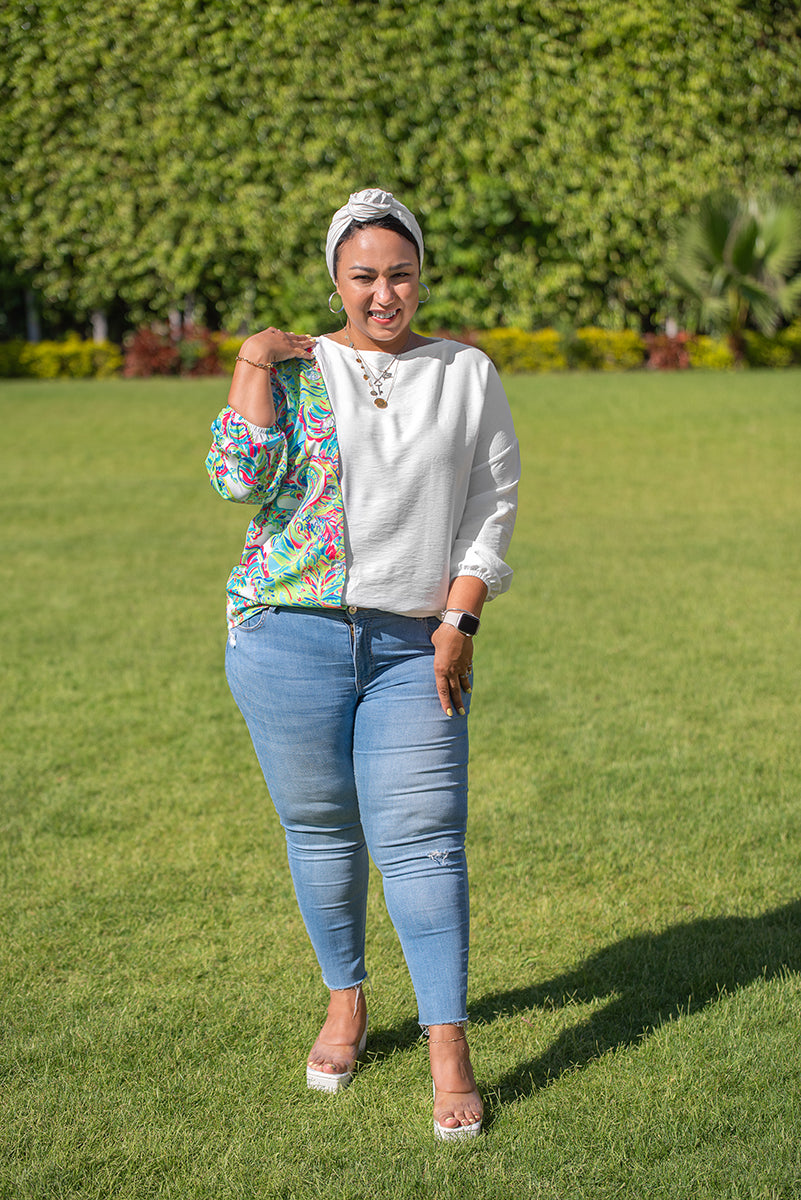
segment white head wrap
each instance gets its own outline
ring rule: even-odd
[[[400,221],[410,232],[418,248],[421,269],[424,251],[422,232],[418,223],[411,211],[391,194],[380,189],[366,189],[351,195],[347,204],[338,210],[333,216],[328,232],[326,244],[326,260],[330,275],[335,283],[334,262],[334,252],[341,236],[353,221],[362,222],[389,215]]]

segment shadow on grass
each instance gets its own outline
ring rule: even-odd
[[[756,980],[801,970],[801,900],[752,918],[724,917],[699,920],[656,933],[629,937],[589,957],[573,971],[543,983],[485,996],[469,1006],[473,1018],[486,1021],[538,1007],[560,1008],[609,998],[609,1003],[582,1022],[564,1031],[545,1053],[532,1060],[520,1062],[496,1083],[502,1103],[527,1095],[553,1082],[568,1070],[584,1066],[607,1051],[631,1045],[672,1018],[700,1011],[721,996]]]

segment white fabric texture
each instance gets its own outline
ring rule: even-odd
[[[335,283],[334,260],[335,250],[340,238],[352,221],[367,221],[385,216],[393,216],[409,229],[418,247],[420,264],[422,270],[424,251],[423,236],[419,224],[411,211],[390,193],[379,189],[365,189],[351,195],[347,204],[338,210],[332,218],[327,236],[326,247],[326,261],[331,278]]]
[[[487,585],[489,600],[509,588],[512,572],[504,560],[514,526],[520,457],[507,399],[494,365],[479,349],[441,338],[401,354],[386,410],[375,408],[353,350],[324,337],[317,340],[315,353],[333,407],[340,455],[345,526],[346,580],[344,603],[414,616],[437,615],[445,607],[451,580],[460,575],[477,576]],[[393,356],[379,351],[359,351],[376,374],[389,364]]]

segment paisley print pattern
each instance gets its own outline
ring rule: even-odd
[[[255,440],[252,431],[236,411],[226,405],[211,427],[213,441],[206,464],[213,488],[224,498],[241,503],[260,504],[260,510],[249,525],[242,557],[229,576],[227,614],[229,628],[237,625],[258,609],[271,604],[342,607],[345,581],[344,518],[340,479],[340,465],[333,412],[319,368],[313,361],[289,360],[272,369],[277,421],[264,440]]]

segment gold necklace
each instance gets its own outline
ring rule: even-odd
[[[346,329],[345,334],[349,346],[354,352],[356,360],[362,371],[363,377],[366,382],[375,406],[380,409],[386,409],[398,373],[399,357],[403,350],[399,352],[379,375],[374,375],[363,360],[351,339]],[[383,385],[386,380],[388,387],[385,397],[383,393]],[[395,368],[394,373],[389,377],[389,373]]]

